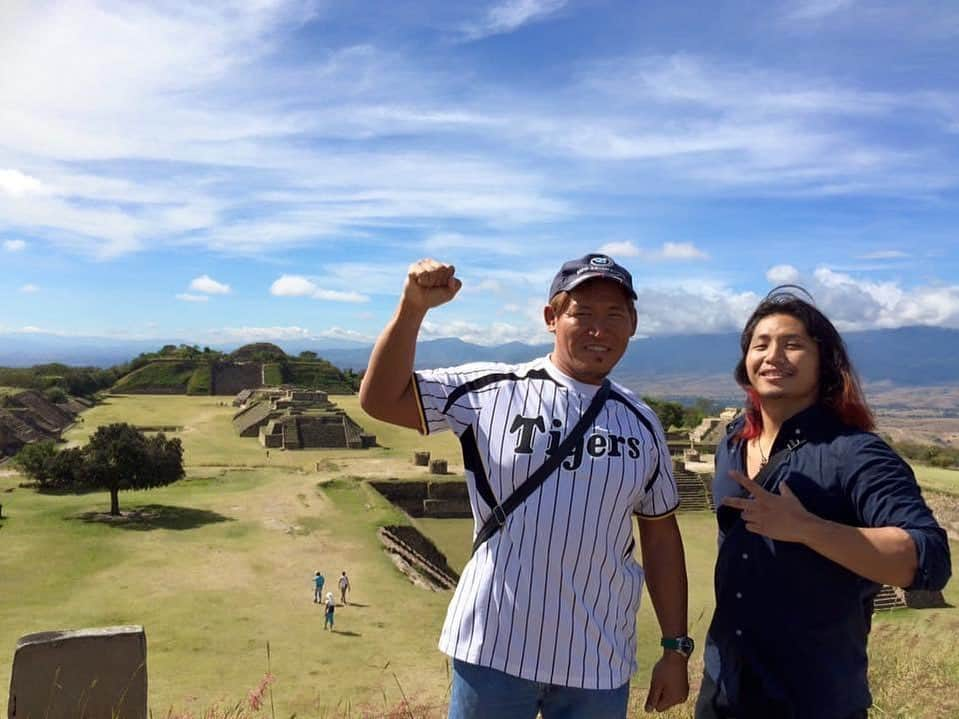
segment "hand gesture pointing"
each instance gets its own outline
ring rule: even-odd
[[[441,263],[432,259],[423,259],[410,266],[404,287],[402,300],[409,305],[424,311],[443,304],[453,299],[463,284],[455,275],[455,270],[454,266]]]

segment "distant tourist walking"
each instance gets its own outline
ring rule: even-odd
[[[543,311],[545,328],[556,337],[550,355],[519,365],[479,362],[441,370],[413,371],[416,338],[429,310],[453,299],[462,285],[451,265],[425,259],[410,266],[397,310],[376,343],[359,393],[362,409],[376,418],[428,434],[451,428],[461,443],[469,496],[475,522],[473,555],[464,568],[448,610],[438,646],[454,660],[449,713],[450,719],[532,719],[541,712],[543,719],[619,719],[626,718],[630,678],[637,669],[637,616],[645,577],[662,634],[662,656],[650,670],[646,709],[662,711],[688,698],[688,658],[694,644],[687,634],[687,582],[683,547],[675,515],[679,498],[664,432],[654,412],[627,388],[608,379],[638,327],[631,273],[604,254],[590,254],[563,264],[554,278]],[[633,516],[637,517],[644,568],[634,559]]]
[[[883,584],[936,591],[945,585],[952,569],[947,538],[925,503],[910,467],[873,430],[874,423],[840,335],[801,287],[785,286],[773,290],[757,307],[741,332],[741,356],[733,375],[746,393],[746,415],[734,421],[716,450],[714,490],[720,541],[715,574],[716,609],[706,639],[705,672],[695,714],[698,719],[865,719],[872,701],[867,680],[867,644],[873,600]]]
[[[314,603],[320,603],[323,601],[323,597],[322,593],[325,582],[325,578],[318,569],[314,577]]]
[[[328,627],[330,631],[334,631],[334,624],[335,600],[332,592],[328,592],[326,596],[324,629],[325,631]]]
[[[345,571],[343,571],[339,579],[338,584],[340,590],[341,602],[344,606],[347,604],[347,593],[351,587],[349,579]]]

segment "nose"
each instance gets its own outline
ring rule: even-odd
[[[787,362],[785,350],[785,343],[782,343],[775,341],[769,343],[766,355],[765,360],[773,364],[779,365],[784,364]]]

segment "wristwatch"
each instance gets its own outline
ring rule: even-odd
[[[661,639],[661,646],[665,649],[677,652],[685,658],[689,658],[693,651],[695,646],[694,640],[688,636],[682,636],[678,637],[665,637]]]

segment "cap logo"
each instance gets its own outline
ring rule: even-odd
[[[602,266],[610,265],[610,258],[603,256],[597,256],[590,259],[590,264]]]

